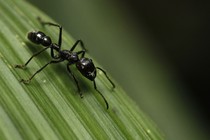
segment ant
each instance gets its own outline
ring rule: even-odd
[[[62,26],[49,22],[45,22],[41,20],[42,19],[38,17],[38,21],[44,26],[45,25],[54,26],[59,28],[59,35],[58,44],[54,43],[52,43],[51,38],[44,33],[40,31],[33,31],[28,33],[28,39],[32,42],[36,44],[41,44],[44,48],[38,52],[33,54],[25,64],[21,65],[15,65],[15,68],[21,68],[21,69],[25,68],[32,59],[46,50],[50,48],[51,52],[51,56],[53,59],[47,63],[38,70],[30,77],[26,80],[22,79],[19,81],[26,84],[30,83],[34,76],[40,72],[50,64],[54,64],[62,62],[66,59],[68,61],[67,65],[67,69],[70,74],[73,78],[76,84],[79,93],[81,98],[83,98],[83,94],[81,92],[80,87],[77,80],[71,70],[69,66],[73,65],[75,63],[76,67],[82,75],[91,81],[93,81],[94,88],[101,96],[105,102],[108,110],[109,106],[107,101],[103,95],[97,88],[95,80],[97,73],[96,69],[97,69],[103,72],[106,77],[111,84],[114,90],[115,86],[115,85],[111,80],[103,69],[99,67],[95,67],[93,61],[90,59],[85,57],[86,50],[82,41],[83,40],[77,40],[75,44],[72,46],[70,50],[63,50],[61,49],[62,39]],[[74,53],[74,49],[78,46],[79,42],[82,49],[81,51],[75,52]],[[54,52],[58,53],[57,54],[56,56]],[[80,57],[78,56],[81,55]]]

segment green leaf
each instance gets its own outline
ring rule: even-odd
[[[77,92],[77,88],[73,80],[66,70],[66,62],[54,65],[50,65],[33,78],[30,84],[26,85],[18,81],[22,78],[26,79],[45,64],[51,60],[49,51],[45,52],[34,58],[24,70],[14,68],[14,64],[24,64],[30,57],[34,53],[41,49],[41,46],[30,43],[26,37],[27,33],[34,30],[40,30],[44,32],[52,38],[53,42],[57,42],[58,38],[58,29],[54,27],[42,27],[37,20],[38,16],[47,21],[55,22],[40,11],[23,0],[0,0],[0,78],[0,140],[16,140],[27,139],[25,140],[41,139],[49,140],[70,139],[143,139],[147,140],[152,139],[159,140],[164,138],[162,134],[154,123],[145,115],[116,82],[116,87],[112,92],[111,85],[104,75],[105,74],[99,72],[96,80],[97,86],[109,103],[110,108],[107,111],[104,101],[98,93],[94,90],[93,83],[85,78],[74,68],[72,69],[78,80],[84,95],[82,100]],[[62,49],[69,49],[74,44],[75,40],[64,31]],[[95,65],[100,66],[97,62],[93,59]]]

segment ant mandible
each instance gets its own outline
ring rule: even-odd
[[[76,84],[79,93],[81,98],[84,96],[81,92],[80,87],[77,80],[74,75],[70,69],[69,65],[75,64],[77,69],[79,70],[82,75],[91,81],[93,81],[94,87],[94,88],[101,96],[105,102],[108,110],[109,106],[107,101],[103,95],[97,88],[95,80],[97,73],[96,69],[97,69],[103,72],[106,77],[111,84],[114,89],[115,85],[111,80],[103,69],[99,67],[95,67],[94,64],[91,59],[85,57],[86,50],[82,41],[83,40],[77,40],[75,44],[72,46],[70,50],[61,50],[62,38],[62,26],[49,22],[45,22],[41,20],[42,19],[38,17],[39,22],[43,25],[47,25],[54,26],[59,28],[59,35],[58,44],[54,43],[52,43],[51,38],[40,31],[33,31],[28,33],[28,39],[32,42],[36,44],[40,44],[45,47],[40,51],[36,53],[33,54],[25,64],[21,65],[15,65],[15,68],[25,68],[32,59],[36,56],[40,54],[49,48],[51,49],[51,56],[53,59],[47,63],[38,70],[30,77],[27,80],[21,79],[21,83],[22,82],[26,84],[30,82],[36,74],[37,74],[50,64],[53,64],[62,62],[66,59],[68,61],[67,65],[67,69],[73,78]],[[79,42],[82,49],[82,50],[77,52],[73,52],[76,47],[78,47]],[[55,55],[54,51],[58,53]],[[81,55],[80,57],[78,56]]]

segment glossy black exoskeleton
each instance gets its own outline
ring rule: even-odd
[[[69,73],[70,73],[74,80],[78,89],[78,91],[80,95],[80,97],[84,97],[83,96],[81,92],[80,87],[77,80],[74,75],[70,69],[69,65],[75,64],[77,69],[78,69],[83,76],[92,81],[94,85],[94,89],[101,95],[104,100],[106,104],[108,110],[109,106],[107,101],[100,91],[97,89],[95,79],[97,75],[97,69],[102,71],[111,84],[112,84],[113,88],[116,88],[114,84],[103,69],[98,67],[95,67],[94,64],[91,59],[85,57],[86,50],[82,41],[83,40],[77,40],[75,44],[72,46],[70,50],[61,50],[62,38],[62,26],[49,22],[45,22],[38,18],[38,19],[42,25],[48,25],[55,26],[59,28],[59,36],[58,43],[52,43],[51,38],[44,33],[40,31],[33,31],[28,33],[28,39],[32,42],[36,44],[39,44],[45,47],[40,51],[32,55],[26,63],[22,65],[15,65],[15,68],[22,68],[26,67],[31,60],[36,56],[43,52],[49,48],[50,48],[51,52],[51,56],[53,59],[49,62],[47,63],[37,71],[28,79],[27,80],[21,79],[21,82],[25,83],[29,83],[36,74],[37,74],[50,64],[58,63],[62,62],[66,59],[68,61],[67,65],[67,69]],[[74,53],[74,49],[78,46],[79,42],[82,49],[81,51],[75,52]],[[56,51],[56,56],[55,54]]]

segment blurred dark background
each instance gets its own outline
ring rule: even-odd
[[[174,0],[170,1],[162,0],[156,1],[152,0],[146,1],[128,0],[130,1],[108,0],[92,0],[88,1],[80,0],[75,1],[71,0],[62,0],[58,1],[48,0],[28,0],[41,9],[63,26],[75,39],[82,39],[90,52],[91,56],[95,57],[103,66],[129,94],[133,99],[160,127],[166,135],[167,139],[179,140],[208,139],[208,134],[210,122],[209,116],[210,112],[210,99],[209,95],[210,91],[210,73],[209,63],[210,57],[209,52],[209,33],[210,17],[209,2],[200,1]]]
[[[132,19],[136,21],[136,30],[140,30],[138,28],[138,24],[144,24],[152,35],[152,37],[159,45],[152,48],[158,55],[162,56],[162,59],[166,59],[167,64],[172,67],[176,75],[180,81],[182,81],[188,90],[188,94],[181,95],[185,100],[190,102],[193,108],[195,114],[200,116],[204,126],[209,127],[210,123],[210,108],[209,110],[210,104],[210,48],[209,50],[210,44],[209,34],[210,32],[210,13],[209,2],[199,1],[190,1],[184,0],[168,1],[164,0],[158,1],[151,0],[147,1],[140,1],[132,0],[130,1],[119,1],[116,3],[123,6],[128,11],[130,11],[129,15]]]
[[[168,1],[164,0],[158,1],[151,0],[143,2],[137,1],[127,1],[119,2],[131,11],[130,16],[136,20],[136,24],[143,23],[145,27],[147,27],[155,40],[160,46],[151,48],[160,55],[161,55],[163,59],[167,59],[167,64],[171,66],[175,72],[179,80],[183,82],[183,83],[189,91],[188,94],[181,95],[187,102],[190,101],[192,107],[195,112],[194,113],[198,115],[202,121],[202,122],[205,127],[209,127],[210,123],[210,108],[209,110],[210,104],[210,48],[209,50],[210,44],[209,34],[210,32],[210,13],[209,2],[197,1],[178,0],[174,1]]]

